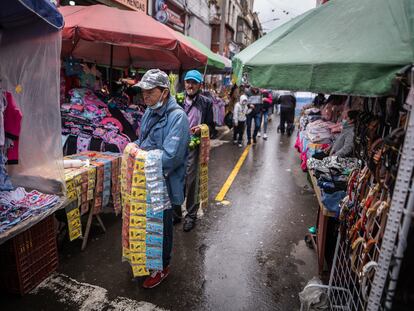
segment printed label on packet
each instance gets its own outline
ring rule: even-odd
[[[137,240],[144,241],[146,236],[146,232],[145,229],[142,229],[130,228],[129,235],[130,240]]]
[[[147,260],[146,265],[147,269],[152,270],[162,270],[163,268],[162,260],[160,259],[152,259],[152,258]]]
[[[130,249],[124,248],[122,250],[122,256],[127,259],[131,259],[131,254],[129,250]]]
[[[163,224],[151,222],[148,222],[147,225],[146,230],[147,228],[147,232],[157,233],[159,234],[163,234]]]
[[[141,215],[145,215],[146,213],[146,203],[142,202],[131,202],[131,207],[130,212],[136,214]]]
[[[80,218],[78,218],[70,220],[70,226],[74,227],[72,228],[76,228],[80,227],[81,221],[80,223]]]
[[[146,189],[142,188],[134,187],[133,186],[131,192],[131,196],[133,199],[144,200],[145,200],[146,196]]]
[[[131,263],[135,265],[141,265],[145,266],[146,264],[146,257],[145,253],[141,253],[137,254],[132,254],[130,255]]]
[[[147,270],[145,265],[134,265],[132,266],[133,276],[135,277],[144,276],[149,275],[149,274],[148,270]]]
[[[162,249],[157,247],[148,247],[146,250],[147,259],[148,257],[157,258],[161,258],[162,256]]]
[[[68,220],[69,219],[73,219],[80,216],[80,214],[79,209],[76,208],[72,210],[67,213]]]
[[[162,220],[163,218],[163,211],[157,212],[152,209],[148,208],[146,212],[146,214],[147,218],[151,218],[159,220]]]
[[[146,244],[148,245],[152,245],[158,247],[162,247],[163,243],[163,236],[160,235],[148,234],[146,236]]]
[[[131,215],[130,218],[130,225],[131,227],[135,227],[142,228],[142,229],[146,228],[146,218],[145,216],[141,216]]]
[[[80,226],[79,228],[76,228],[69,231],[69,235],[70,241],[72,241],[78,238],[82,235]]]
[[[145,241],[130,241],[130,248],[131,253],[145,253],[146,249],[146,245]]]

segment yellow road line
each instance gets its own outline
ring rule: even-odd
[[[235,166],[225,182],[222,187],[220,191],[217,195],[215,199],[217,201],[223,201],[225,197],[233,182],[241,168],[249,152],[251,145],[248,145],[243,152]]]

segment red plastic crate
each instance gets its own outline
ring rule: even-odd
[[[0,246],[0,287],[11,293],[16,293],[22,295],[27,293],[39,284],[53,272],[57,269],[58,263],[58,257],[54,217],[52,215]]]

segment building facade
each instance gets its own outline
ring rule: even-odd
[[[210,21],[212,29],[212,38],[211,49],[215,52],[219,52],[220,40],[220,31],[221,9],[221,5],[226,5],[225,20],[224,56],[230,58],[255,41],[263,35],[261,25],[257,15],[253,10],[254,0],[221,0],[210,3]]]

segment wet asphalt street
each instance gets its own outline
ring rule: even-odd
[[[129,265],[121,262],[121,219],[111,214],[104,215],[103,219],[108,231],[104,235],[97,226],[93,228],[91,238],[85,252],[80,251],[81,241],[67,242],[60,251],[60,265],[57,272],[32,293],[24,297],[0,296],[0,310],[171,310],[300,310],[298,294],[309,279],[317,273],[315,253],[306,247],[303,239],[308,227],[314,225],[317,208],[317,201],[307,182],[306,175],[300,169],[298,155],[293,148],[295,137],[286,137],[276,133],[276,121],[269,123],[269,140],[259,139],[257,145],[252,147],[245,162],[226,196],[230,204],[226,205],[216,203],[214,199],[244,150],[232,145],[230,133],[212,144],[218,146],[212,149],[209,169],[210,205],[192,232],[184,234],[181,225],[175,226],[173,258],[170,276],[157,288],[148,291],[141,287],[142,280],[133,279]]]

